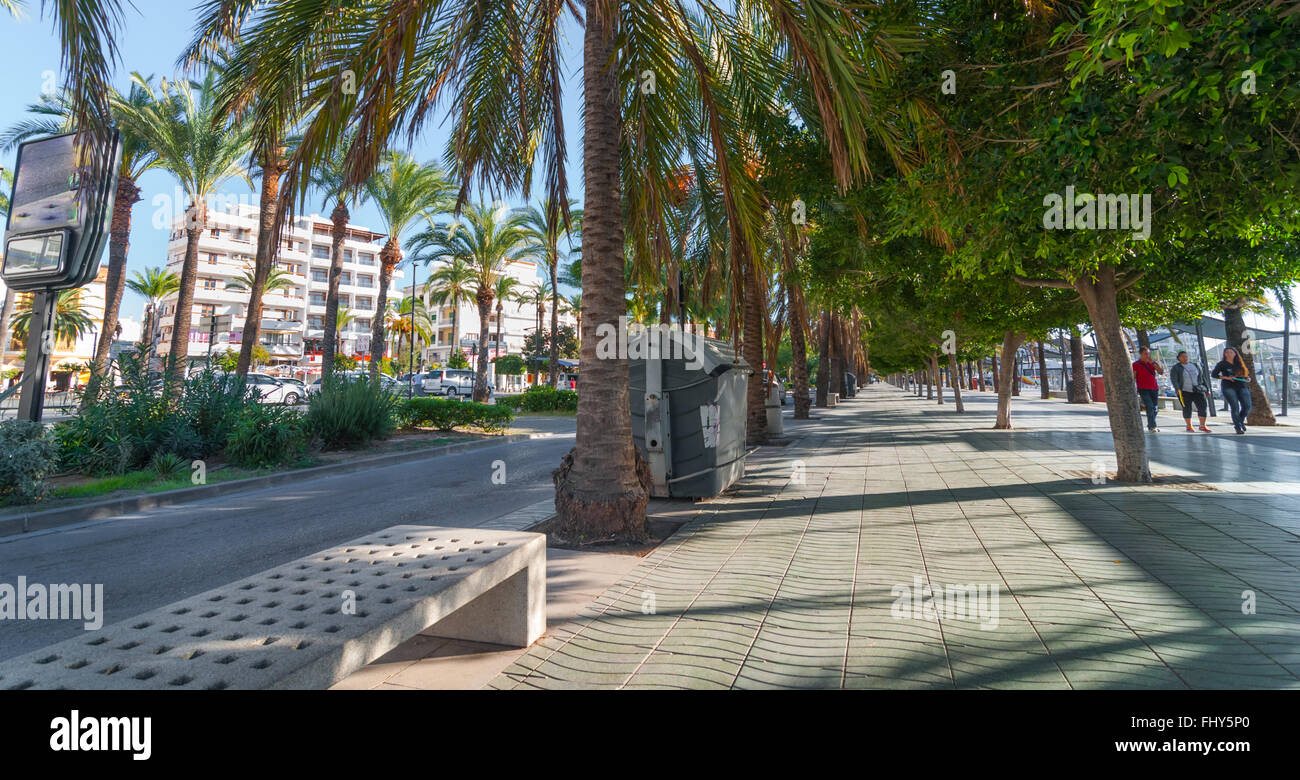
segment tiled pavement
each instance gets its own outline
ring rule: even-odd
[[[735,490],[700,506],[700,514],[563,627],[550,633],[491,683],[493,688],[809,688],[1300,688],[1300,435],[1253,429],[1247,436],[1163,433],[1151,438],[1153,472],[1188,476],[1209,485],[1134,486],[1090,481],[1096,460],[1114,465],[1103,409],[1023,398],[1015,400],[1015,431],[992,431],[992,395],[971,393],[964,416],[877,384],[836,409],[817,410],[814,421],[785,424],[795,443],[762,449],[750,457],[746,477]],[[919,582],[956,595],[948,586],[985,586],[985,615],[925,610],[926,595],[911,593]],[[1254,614],[1242,611],[1247,591],[1254,596]]]

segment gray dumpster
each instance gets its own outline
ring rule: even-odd
[[[651,327],[628,333],[628,349],[632,427],[635,444],[650,464],[653,480],[652,497],[707,497],[716,496],[742,476],[744,468],[746,423],[746,390],[750,367],[726,342],[661,327]]]

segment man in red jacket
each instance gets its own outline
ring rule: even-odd
[[[1156,376],[1164,373],[1163,367],[1152,359],[1149,348],[1141,348],[1139,360],[1132,364],[1135,379],[1139,395],[1147,414],[1149,433],[1159,433],[1156,423],[1158,404],[1159,385]]]

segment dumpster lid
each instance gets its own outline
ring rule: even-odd
[[[733,368],[749,370],[750,366],[733,348],[729,342],[698,335],[665,326],[639,326],[633,325],[628,336],[629,357],[633,359],[645,359],[649,357],[658,357],[662,359],[680,359],[696,365],[692,366],[705,373],[715,376]],[[658,356],[653,354],[654,340],[656,336],[660,339]]]

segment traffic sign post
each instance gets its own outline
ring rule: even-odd
[[[4,240],[5,254],[0,272],[6,284],[15,291],[32,293],[33,299],[19,409],[19,419],[41,420],[46,377],[55,345],[54,322],[59,291],[83,286],[95,278],[107,239],[122,148],[121,136],[114,128],[97,140],[90,134],[69,133],[26,142],[19,146]]]
[[[57,308],[57,292],[38,292],[33,294],[31,317],[28,324],[28,333],[24,366],[17,417],[21,420],[41,421],[49,363],[54,346],[54,320]]]

